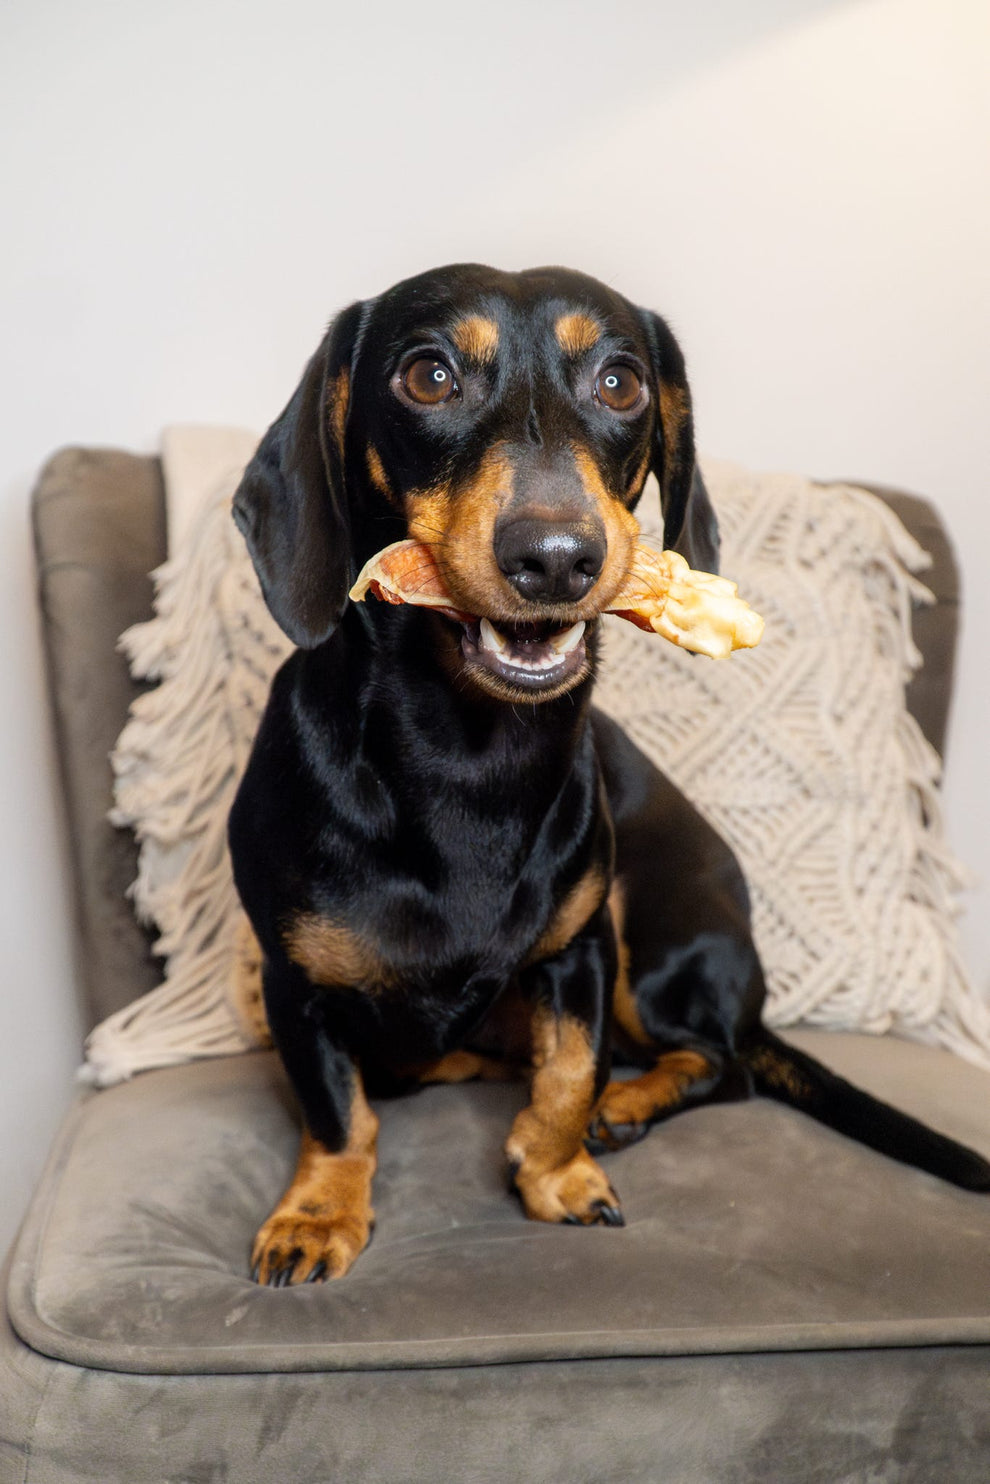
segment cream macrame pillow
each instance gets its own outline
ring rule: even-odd
[[[618,718],[729,840],[741,858],[752,891],[755,931],[769,983],[768,1021],[902,1034],[943,1045],[990,1068],[990,1012],[969,987],[955,942],[954,916],[961,875],[945,843],[937,787],[939,760],[904,707],[904,682],[919,660],[910,636],[911,601],[928,596],[914,576],[928,559],[882,502],[863,491],[707,462],[703,470],[723,528],[722,570],[768,622],[760,647],[719,662],[692,655],[610,618],[597,702]],[[135,702],[115,754],[117,824],[133,826],[141,843],[140,873],[132,891],[141,917],[157,926],[167,971],[163,986],[96,1027],[87,1046],[88,1077],[104,1086],[141,1069],[266,1044],[255,944],[237,905],[225,843],[226,818],[272,674],[290,647],[267,613],[244,546],[228,512],[237,471],[212,485],[181,549],[157,575],[156,617],[128,631],[122,642],[136,676],[160,682]],[[644,531],[659,541],[660,527],[649,492],[644,500]]]

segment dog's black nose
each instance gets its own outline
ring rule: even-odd
[[[508,523],[495,533],[494,550],[499,567],[521,596],[531,601],[577,601],[591,589],[600,575],[606,557],[606,540],[604,530],[599,521],[555,522],[534,518],[520,518]]]

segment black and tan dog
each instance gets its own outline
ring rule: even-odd
[[[377,1122],[366,1096],[426,1081],[488,1076],[524,1062],[531,1070],[531,1094],[505,1145],[514,1184],[528,1216],[550,1222],[622,1224],[619,1201],[592,1152],[622,1147],[680,1107],[759,1092],[776,1097],[877,1149],[970,1188],[990,1190],[990,1166],[976,1155],[850,1087],[761,1027],[764,980],[751,937],[746,888],[730,849],[612,722],[590,708],[600,614],[622,585],[638,530],[633,512],[651,469],[660,483],[666,541],[699,569],[717,569],[717,523],[695,468],[690,397],[681,353],[666,324],[590,278],[558,268],[508,274],[475,265],[434,270],[344,311],[331,326],[288,406],[266,435],[237,492],[234,506],[273,615],[299,647],[278,674],[229,826],[237,886],[262,947],[267,1018],[306,1121],[298,1167],[289,1189],[258,1235],[253,1258],[256,1279],[272,1286],[342,1276],[370,1239]],[[430,546],[452,600],[447,611],[347,601],[354,575],[376,551],[408,535]],[[612,1034],[641,1075],[609,1083]]]

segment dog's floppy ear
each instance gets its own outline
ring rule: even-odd
[[[292,399],[264,436],[234,495],[233,516],[244,536],[269,609],[281,628],[298,646],[311,649],[329,637],[341,618],[350,584],[350,542],[344,482],[344,433],[350,390],[350,368],[363,306],[358,302],[338,315],[308,366]]]
[[[661,318],[650,311],[642,311],[650,341],[658,405],[651,467],[659,483],[664,524],[664,547],[680,552],[694,569],[717,573],[719,560],[719,536],[717,518],[696,464],[692,407],[683,354],[671,330]]]

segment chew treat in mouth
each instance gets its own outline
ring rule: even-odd
[[[627,577],[607,610],[686,649],[718,659],[737,649],[755,647],[762,635],[765,621],[737,594],[737,585],[726,578],[692,569],[680,554],[636,545]],[[417,604],[440,611],[466,625],[472,658],[487,659],[494,670],[510,669],[514,679],[529,671],[534,681],[553,678],[583,654],[583,622],[558,631],[547,624],[516,624],[509,635],[483,617],[479,619],[454,608],[429,546],[413,540],[402,540],[387,547],[367,562],[350,592],[351,600],[363,601],[369,591],[385,602]]]
[[[563,626],[544,621],[524,621],[497,625],[485,616],[476,616],[455,607],[429,547],[413,540],[402,540],[385,548],[368,561],[348,594],[353,601],[363,601],[369,592],[380,599],[393,604],[408,603],[429,607],[462,624],[461,652],[467,664],[510,686],[513,691],[547,695],[573,680],[587,663],[583,621]]]
[[[625,581],[607,610],[682,647],[718,660],[738,649],[753,649],[763,633],[763,619],[738,594],[735,583],[706,571],[694,571],[678,552],[657,552],[648,546],[636,546]],[[349,595],[360,604],[370,591],[384,603],[413,603],[440,611],[472,627],[471,648],[500,658],[515,671],[527,669],[536,675],[555,670],[582,641],[583,622],[557,632],[539,623],[515,625],[511,637],[489,622],[454,608],[430,547],[409,539],[384,548],[365,565]]]
[[[657,552],[642,545],[635,546],[631,568],[620,591],[611,602],[608,610],[689,650],[722,659],[735,649],[755,647],[762,635],[765,620],[738,596],[737,584],[723,577],[692,569],[681,555],[673,551]]]
[[[373,596],[388,603],[420,605],[444,612],[459,619],[468,618],[450,605],[448,592],[430,547],[418,541],[407,539],[393,543],[379,552],[366,563],[349,593],[350,600],[363,601],[370,589]]]

